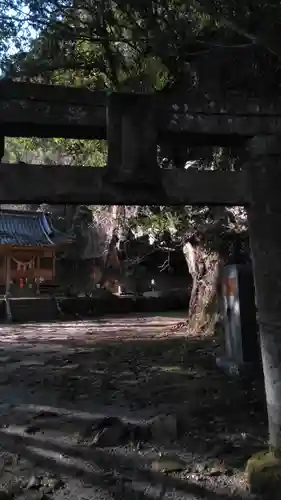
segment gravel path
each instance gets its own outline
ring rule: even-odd
[[[139,498],[148,499],[224,500],[250,498],[243,472],[244,462],[251,453],[262,446],[266,430],[264,411],[258,387],[245,387],[229,380],[215,368],[214,359],[218,344],[213,339],[183,338],[184,331],[175,327],[184,317],[172,315],[138,315],[83,322],[0,326],[0,469],[0,499],[55,500],[109,499],[122,500]],[[154,429],[150,439],[141,439],[135,432],[129,436],[127,429],[143,428],[143,424]],[[110,442],[106,446],[97,441],[97,432]],[[109,427],[105,427],[105,417],[117,417]]]

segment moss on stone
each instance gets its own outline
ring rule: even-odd
[[[281,458],[276,457],[273,452],[266,450],[253,455],[248,461],[246,467],[246,472],[251,493],[262,495],[273,500],[281,500]]]

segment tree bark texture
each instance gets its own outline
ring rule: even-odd
[[[269,443],[274,452],[279,455],[281,451],[281,149],[278,143],[278,138],[269,140],[263,137],[256,137],[250,144],[252,159],[248,167],[249,185],[251,190],[252,202],[251,207],[248,211],[248,218],[255,285],[261,348],[269,426]]]
[[[184,256],[193,280],[191,294],[189,302],[188,324],[190,331],[197,333],[202,332],[207,333],[212,330],[217,319],[218,308],[217,297],[217,284],[219,269],[219,253],[208,249],[207,245],[198,245],[194,246],[189,242],[184,245],[183,250]]]

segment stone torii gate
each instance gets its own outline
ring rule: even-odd
[[[269,420],[270,443],[281,451],[281,149],[278,135],[281,128],[281,103],[263,103],[233,95],[223,99],[219,96],[197,95],[193,92],[182,96],[162,93],[150,95],[105,93],[80,89],[7,82],[0,82],[0,136],[21,136],[80,138],[88,139],[95,138],[108,139],[108,163],[106,168],[0,164],[0,203],[23,202],[35,203],[104,204],[122,204],[179,205],[183,204],[206,205],[238,205],[247,207],[255,282]],[[168,139],[184,141],[190,145],[241,145],[249,150],[248,161],[241,171],[232,172],[184,170],[178,169],[168,170],[157,168],[157,143]]]

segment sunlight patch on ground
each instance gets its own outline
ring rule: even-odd
[[[94,422],[106,417],[111,416],[115,416],[122,419],[126,423],[139,424],[143,423],[144,417],[136,418],[133,414],[129,417],[119,410],[110,406],[105,407],[103,413],[99,412],[88,412],[76,410],[77,409],[70,410],[53,406],[44,405],[26,404],[22,404],[14,406],[14,411],[24,412],[35,416],[42,412],[46,413],[46,417],[48,412],[52,413],[57,413],[59,417],[65,417],[69,419],[77,420],[81,420]],[[153,412],[150,412],[149,415],[153,416]]]
[[[72,466],[85,472],[103,473],[105,471],[95,464],[93,462],[89,463],[76,457],[71,457],[62,453],[52,450],[34,446],[27,446],[27,449],[33,453],[43,458],[50,459],[61,465]]]
[[[52,406],[44,405],[26,404],[16,405],[15,410],[23,412],[32,413],[36,415],[42,412],[48,414],[48,412],[52,414],[55,413],[59,416],[78,418],[84,420],[97,420],[106,416],[104,413],[93,413],[81,411],[74,411],[63,408]]]
[[[37,441],[43,443],[45,443],[62,446],[73,446],[73,447],[77,444],[71,440],[71,436],[63,434],[59,431],[54,431],[54,429],[38,431],[34,434],[26,433],[26,426],[15,425],[15,426],[12,425],[5,429],[0,429],[0,433],[6,434],[7,435],[20,437],[27,438],[31,441]]]
[[[97,319],[90,321],[66,322],[40,323],[35,323],[4,325],[0,326],[0,343],[20,343],[22,348],[25,343],[35,342],[58,341],[72,340],[76,343],[81,340],[89,342],[95,341],[99,341],[137,338],[165,336],[165,332],[171,328],[183,319],[182,315],[175,315],[171,316],[161,315],[156,316],[144,315],[140,316],[136,315],[128,316],[122,317],[109,317],[105,319]],[[54,346],[45,344],[45,348],[53,350]],[[63,348],[63,344],[55,346],[58,348]],[[179,335],[178,331],[172,335]]]
[[[182,375],[192,376],[198,374],[198,370],[195,371],[195,370],[191,368],[189,369],[185,369],[180,365],[176,365],[174,366],[158,366],[154,367],[154,370],[157,371],[167,373],[174,373]]]

